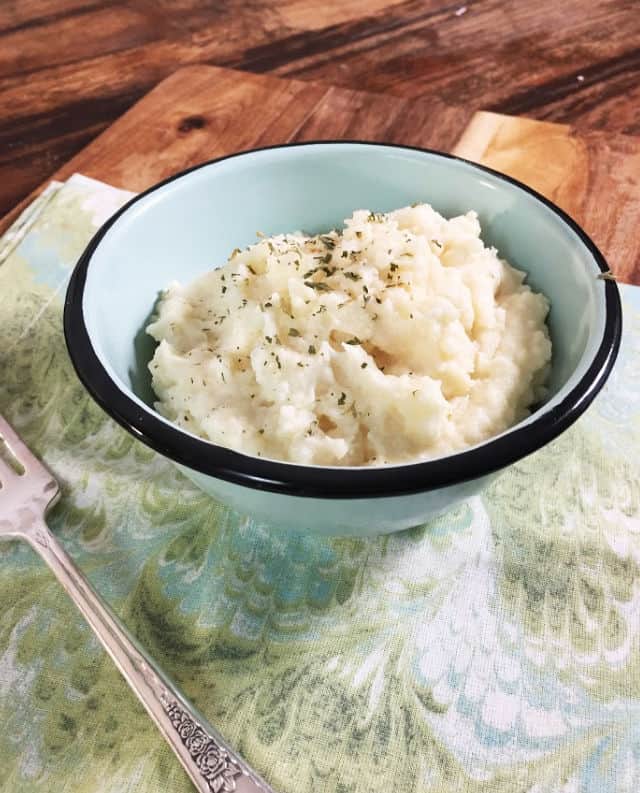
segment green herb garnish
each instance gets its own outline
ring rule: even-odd
[[[323,282],[318,282],[316,283],[308,281],[304,281],[304,285],[309,287],[318,291],[322,291],[326,292],[331,291],[329,286]]]

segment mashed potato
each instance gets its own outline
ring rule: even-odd
[[[186,287],[173,282],[160,300],[157,318],[147,330],[159,343],[150,366],[159,411],[181,427],[210,441],[254,455],[306,464],[359,466],[414,461],[452,453],[496,435],[528,415],[528,408],[543,397],[552,349],[545,321],[548,301],[524,284],[525,276],[482,244],[476,212],[446,220],[428,205],[422,204],[382,214],[356,210],[342,231],[310,237],[297,233],[264,238],[243,251],[235,250],[226,265],[206,273]]]

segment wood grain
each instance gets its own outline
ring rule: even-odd
[[[640,138],[594,131],[582,132],[568,126],[482,112],[476,114],[454,148],[454,153],[486,165],[521,180],[558,204],[583,226],[606,256],[610,266],[620,280],[640,285]]]
[[[585,141],[579,136],[573,134],[569,126],[495,114],[487,112],[478,112],[454,148],[454,153],[479,162],[516,178],[537,190],[574,216],[578,215],[588,188],[589,174],[589,154]]]
[[[232,151],[296,140],[326,139],[354,137],[442,148],[449,148],[461,133],[472,114],[468,110],[450,107],[439,101],[423,103],[395,97],[381,98],[377,95],[207,66],[193,66],[184,68],[162,82],[134,107],[88,146],[67,162],[58,163],[53,177],[63,179],[77,171],[113,184],[137,191],[188,166]],[[30,193],[0,221],[0,232],[7,226],[34,193]],[[71,125],[69,135],[80,134]]]
[[[63,179],[76,171],[137,192],[185,167],[237,150],[292,141],[347,138],[392,142],[448,150],[519,178],[563,207],[585,227],[606,254],[613,269],[625,280],[640,283],[640,138],[579,130],[573,127],[483,112],[473,115],[469,110],[447,105],[437,98],[408,99],[206,66],[193,66],[180,70],[164,81],[93,142],[57,171],[56,177]]]
[[[613,131],[637,132],[639,120],[631,96],[622,115],[608,112],[608,101],[619,103],[631,90],[636,100],[640,94],[637,75],[640,68],[640,17],[629,2],[573,0],[505,3],[501,0],[447,3],[412,0],[369,18],[327,27],[311,44],[299,33],[281,40],[278,48],[263,46],[247,52],[234,65],[249,68],[405,96],[436,96],[454,103],[471,103],[474,109],[492,109],[507,113],[527,114],[563,122],[591,121]]]
[[[182,69],[164,81],[98,138],[56,172],[56,178],[65,178],[75,171],[138,191],[184,167],[234,151],[296,140],[330,139],[351,137],[441,148],[449,148],[463,131],[472,114],[465,109],[448,107],[440,101],[425,103],[367,93],[207,66],[194,66]]]
[[[159,82],[182,65],[209,63],[292,77],[356,91],[383,91],[402,99],[426,98],[473,110],[488,109],[616,132],[640,133],[640,48],[640,20],[636,0],[538,0],[534,4],[526,0],[346,0],[330,3],[319,0],[229,0],[224,3],[195,0],[6,0],[0,4],[0,214],[8,209]]]

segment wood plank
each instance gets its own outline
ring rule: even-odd
[[[237,150],[292,141],[353,138],[399,143],[448,150],[515,176],[549,197],[577,219],[600,245],[615,272],[628,281],[640,283],[640,231],[636,225],[640,212],[640,139],[629,136],[579,131],[573,127],[487,113],[472,115],[469,110],[449,106],[437,99],[407,99],[213,67],[195,65],[179,71],[159,85],[97,139],[57,171],[56,178],[64,179],[76,171],[137,192],[185,167]]]
[[[489,166],[523,181],[555,202],[579,222],[592,237],[608,259],[611,268],[623,281],[640,284],[640,138],[599,132],[581,132],[569,126],[482,112],[476,114],[454,149],[454,153]]]
[[[23,23],[4,31],[1,38],[0,57],[0,73],[5,74],[25,73],[72,60],[80,60],[98,51],[106,52],[118,49],[124,49],[153,40],[156,34],[146,23],[146,17],[134,8],[118,3],[100,3],[78,8],[74,14],[56,13],[28,24]]]
[[[484,164],[514,177],[534,188],[549,198],[572,215],[577,215],[587,188],[588,172],[586,161],[588,154],[584,140],[573,134],[569,126],[549,123],[479,111],[474,117],[453,150],[455,154]]]
[[[489,109],[504,113],[525,114],[554,121],[595,124],[612,131],[640,133],[637,102],[640,97],[640,51],[636,45],[640,37],[640,15],[632,11],[634,3],[596,0],[586,6],[582,0],[505,3],[501,0],[444,3],[427,0],[410,0],[354,21],[328,24],[311,39],[298,31],[277,41],[246,49],[242,56],[227,65],[401,96],[436,96],[451,103],[469,103],[473,109]]]
[[[129,189],[138,191],[182,168],[233,151],[295,140],[357,137],[444,148],[450,147],[461,133],[470,117],[468,110],[448,107],[440,101],[426,105],[395,97],[385,98],[376,95],[212,67],[192,66],[179,71],[164,81],[84,150],[56,171],[55,178],[64,179],[76,171]]]
[[[223,4],[202,0],[54,0],[8,0],[0,5],[0,213],[4,212],[165,77],[183,65],[212,63],[314,81],[354,90],[383,91],[401,98],[436,98],[474,110],[485,109],[630,133],[640,133],[640,50],[640,16],[633,0],[592,0],[586,10],[582,0],[505,3],[500,0],[346,0],[337,4],[312,0],[229,0]]]
[[[53,18],[68,17],[74,16],[88,7],[95,7],[97,0],[66,0],[62,8],[60,0],[28,0],[24,2],[15,0],[11,2],[4,2],[0,4],[0,36],[10,32],[14,32],[18,29],[25,29],[36,26],[40,26]]]
[[[188,64],[190,49],[179,43],[165,41],[97,57],[83,63],[82,70],[75,64],[65,64],[32,74],[29,78],[15,77],[0,80],[0,214],[4,214],[15,205],[16,201],[30,192],[99,134],[180,64]]]

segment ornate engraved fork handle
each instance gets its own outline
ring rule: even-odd
[[[219,734],[188,703],[144,654],[133,638],[97,594],[84,576],[51,533],[42,518],[33,515],[31,525],[24,532],[25,537],[48,565],[77,606],[128,683],[175,752],[196,788],[203,793],[274,793],[225,742]]]

